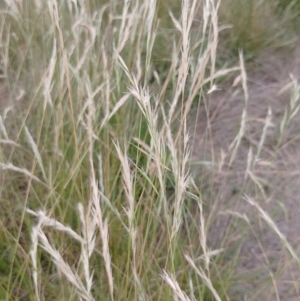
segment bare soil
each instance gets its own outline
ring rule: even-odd
[[[287,249],[285,244],[262,217],[257,208],[246,201],[247,197],[251,198],[270,216],[300,258],[300,110],[286,128],[281,142],[279,142],[281,122],[285,112],[290,110],[291,89],[281,91],[291,80],[290,73],[300,82],[300,46],[293,53],[269,51],[261,54],[256,60],[255,66],[246,72],[249,97],[247,105],[245,105],[245,97],[242,85],[232,86],[233,80],[221,86],[222,90],[206,96],[200,105],[198,111],[190,120],[191,130],[194,134],[193,149],[194,174],[202,188],[209,214],[207,218],[209,229],[210,245],[214,248],[225,247],[232,254],[239,253],[234,276],[236,285],[232,289],[230,300],[282,300],[289,301],[300,300],[300,267]],[[233,163],[229,164],[233,148],[232,144],[240,129],[242,113],[245,108],[247,113],[245,132]],[[268,112],[270,107],[272,125],[266,131],[266,136],[261,152],[257,155]],[[251,165],[251,175],[246,172],[250,156],[252,151],[252,158],[257,158],[256,163]],[[300,103],[299,98],[296,106]]]

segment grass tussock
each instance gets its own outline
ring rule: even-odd
[[[0,215],[0,300],[235,300],[250,293],[234,277],[245,254],[243,238],[252,233],[263,253],[266,269],[278,300],[282,297],[277,281],[277,273],[258,233],[266,228],[255,228],[255,212],[259,214],[260,222],[272,229],[289,257],[285,262],[299,262],[297,252],[273,219],[267,206],[260,205],[261,198],[268,203],[269,193],[265,190],[269,175],[280,169],[278,159],[288,141],[287,135],[299,110],[299,84],[296,76],[290,76],[290,82],[280,89],[281,94],[291,91],[290,102],[275,123],[271,105],[262,117],[254,117],[251,89],[242,49],[234,65],[218,53],[218,44],[226,45],[230,38],[222,35],[223,25],[228,17],[223,5],[234,5],[233,1],[206,1],[184,0],[177,5],[168,1],[57,1],[23,1],[9,0],[1,7],[0,88],[0,200],[2,209]],[[250,9],[234,6],[237,11],[229,10],[234,16],[232,52],[244,45],[246,53],[260,49],[270,32],[266,29],[266,20],[255,12],[274,18],[279,8],[263,2],[264,10],[254,0]],[[226,112],[227,101],[221,102],[212,110],[221,80],[234,77],[234,82],[228,93],[240,97],[236,124],[221,140],[227,142],[224,147],[215,136],[219,110]],[[226,194],[232,187],[231,180],[238,186],[236,195]],[[285,14],[292,7],[283,5],[279,7]],[[202,154],[194,160],[195,152]],[[251,292],[253,301],[257,297]]]
[[[267,1],[251,0],[253,1],[223,0],[220,4],[219,14],[220,16],[220,36],[221,44],[220,48],[222,51],[221,56],[228,61],[234,60],[238,53],[239,49],[244,49],[245,57],[247,63],[253,62],[261,51],[267,49],[289,49],[291,52],[297,41],[299,22],[299,1],[285,1],[281,0]]]
[[[170,13],[175,33],[172,39],[171,62],[163,79],[152,63],[152,54],[158,30],[156,1],[146,2],[109,2],[105,5],[51,1],[46,4],[37,2],[11,2],[2,14],[7,19],[3,26],[3,73],[7,86],[11,85],[12,78],[16,84],[10,88],[30,87],[18,106],[2,115],[3,154],[1,168],[3,173],[2,188],[5,216],[2,234],[4,243],[11,249],[6,272],[8,277],[2,280],[1,298],[46,299],[60,298],[92,300],[102,299],[131,300],[169,299],[173,294],[178,295],[179,286],[171,275],[176,275],[184,295],[199,299],[203,294],[226,295],[226,285],[218,294],[213,285],[213,278],[222,285],[222,279],[210,272],[208,245],[203,238],[198,248],[194,241],[200,230],[187,219],[187,214],[201,203],[200,196],[193,189],[189,172],[189,136],[186,121],[195,96],[218,76],[215,68],[217,36],[217,7],[213,2],[205,9],[206,23],[202,29],[205,45],[197,54],[192,51],[190,33],[195,15],[200,9],[198,2],[183,1],[180,16]],[[207,264],[200,277],[190,262],[202,255]],[[211,22],[214,27],[212,32],[208,26]]]

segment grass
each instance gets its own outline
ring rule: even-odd
[[[265,49],[277,49],[281,50],[286,49],[293,49],[296,39],[299,20],[299,1],[284,1],[280,0],[268,1],[259,1],[255,0],[249,1],[225,0],[221,2],[219,13],[221,22],[223,28],[220,34],[220,38],[221,44],[220,49],[221,55],[225,61],[229,61],[234,60],[238,54],[239,49],[243,49],[246,63],[250,65],[256,60],[258,54]]]
[[[255,199],[266,195],[264,182],[256,173],[256,167],[266,157],[265,162],[275,161],[286,139],[285,135],[298,112],[299,84],[294,76],[285,90],[292,90],[290,105],[278,123],[275,147],[267,158],[269,131],[273,127],[270,109],[262,123],[255,149],[247,148],[247,164],[242,171],[243,179],[234,197],[225,204],[221,201],[223,188],[230,187],[230,172],[237,169],[241,153],[250,134],[251,115],[248,111],[249,96],[245,61],[264,47],[270,46],[265,37],[271,38],[273,31],[256,24],[258,11],[273,21],[277,13],[274,7],[264,2],[265,11],[251,2],[252,8],[242,7],[228,15],[225,5],[234,5],[233,1],[226,2],[185,0],[176,4],[166,1],[65,1],[22,1],[10,0],[1,11],[1,84],[8,92],[4,99],[0,98],[0,182],[1,221],[0,235],[0,300],[237,300],[237,286],[242,286],[234,276],[242,251],[242,239],[252,231],[256,236],[258,229],[253,227],[250,220],[255,214],[248,216],[235,200],[247,195],[245,199],[277,235],[294,261],[299,262],[297,254],[267,211]],[[210,109],[209,97],[218,91],[218,84],[233,76],[241,81],[236,81],[243,94],[243,115],[238,116],[237,131],[223,157],[217,161],[218,151],[209,146],[212,141],[212,128],[209,123]],[[194,125],[200,123],[203,111],[207,120],[202,163],[191,159],[198,141],[190,121],[197,115]],[[230,19],[235,23],[231,32],[224,35],[219,27]],[[278,299],[279,295],[275,278],[266,255],[267,267]],[[229,54],[219,54],[218,41],[221,49],[230,43],[232,49]],[[247,24],[240,25],[240,12],[247,15]],[[287,13],[290,7],[282,0],[281,13]],[[245,45],[244,53],[240,50],[233,65],[232,59],[241,45]],[[241,290],[243,297],[249,293]]]

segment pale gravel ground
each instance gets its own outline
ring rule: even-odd
[[[283,116],[284,108],[289,106],[289,93],[277,94],[288,82],[290,72],[300,81],[300,48],[292,55],[273,53],[265,53],[260,58],[261,65],[254,70],[250,70],[248,74],[249,97],[248,114],[251,118],[248,123],[246,138],[242,142],[232,169],[225,166],[217,173],[218,165],[214,168],[202,167],[198,164],[195,172],[201,185],[201,174],[209,175],[215,170],[215,175],[210,187],[203,188],[207,195],[207,199],[213,197],[215,201],[211,208],[214,213],[229,210],[247,214],[256,235],[250,232],[247,224],[236,218],[232,219],[227,215],[221,215],[212,220],[210,230],[210,244],[217,249],[221,246],[227,227],[232,226],[228,240],[232,242],[225,246],[229,249],[237,246],[236,242],[242,242],[240,257],[235,274],[237,284],[232,293],[232,300],[277,300],[276,294],[269,275],[273,273],[275,286],[278,292],[279,300],[288,301],[300,300],[300,269],[292,258],[275,233],[260,217],[257,210],[243,199],[243,195],[247,194],[267,211],[300,257],[300,111],[288,129],[284,138],[284,143],[270,167],[262,165],[257,165],[253,174],[264,179],[265,199],[257,187],[250,180],[246,186],[244,178],[248,152],[251,146],[255,155],[266,116],[268,105],[272,110],[272,120],[275,126],[268,131],[265,147],[259,158],[269,162],[276,140],[279,123]],[[211,136],[207,134],[207,113],[201,108],[195,129],[192,125],[196,120],[191,118],[191,128],[194,132],[194,140],[193,153],[195,161],[212,161],[211,149],[214,149],[214,162],[220,161],[220,147],[226,152],[230,144],[238,133],[244,102],[243,93],[240,87],[231,88],[225,84],[222,90],[212,95],[206,100],[209,105],[209,115],[214,118],[211,122]],[[229,162],[227,156],[224,162]]]

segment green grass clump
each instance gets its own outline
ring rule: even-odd
[[[191,222],[197,217],[190,213],[201,205],[200,194],[194,192],[189,174],[189,149],[186,122],[193,99],[205,84],[206,70],[215,65],[215,58],[204,50],[216,47],[214,35],[203,28],[208,42],[198,55],[207,55],[206,62],[193,67],[198,80],[191,85],[190,95],[185,95],[187,83],[193,80],[189,73],[192,53],[189,34],[195,13],[199,8],[197,2],[184,1],[182,9],[178,6],[167,26],[172,26],[174,34],[170,38],[159,26],[159,21],[168,12],[161,8],[162,3],[139,1],[121,3],[113,1],[102,5],[92,0],[88,5],[82,2],[53,2],[44,3],[37,1],[9,2],[7,9],[2,11],[2,68],[4,84],[17,91],[23,88],[24,94],[11,110],[4,106],[1,122],[2,159],[1,196],[2,207],[1,248],[10,251],[1,253],[1,299],[10,300],[78,300],[168,300],[174,295],[207,299],[209,292],[221,299],[227,294],[228,282],[223,282],[219,272],[210,269],[210,263],[204,268],[193,266],[193,258],[207,255],[205,240],[197,244],[200,226]],[[164,47],[168,62],[161,70],[158,53]],[[171,47],[164,42],[167,37]],[[187,107],[182,101],[187,97]],[[215,284],[220,287],[217,292],[214,288]]]
[[[224,28],[220,34],[221,44],[225,53],[223,55],[225,61],[238,55],[238,50],[243,49],[246,62],[253,61],[262,50],[271,49],[291,49],[295,44],[298,34],[297,30],[299,22],[299,1],[261,1],[255,0],[247,1],[225,0],[220,2],[220,22]]]

